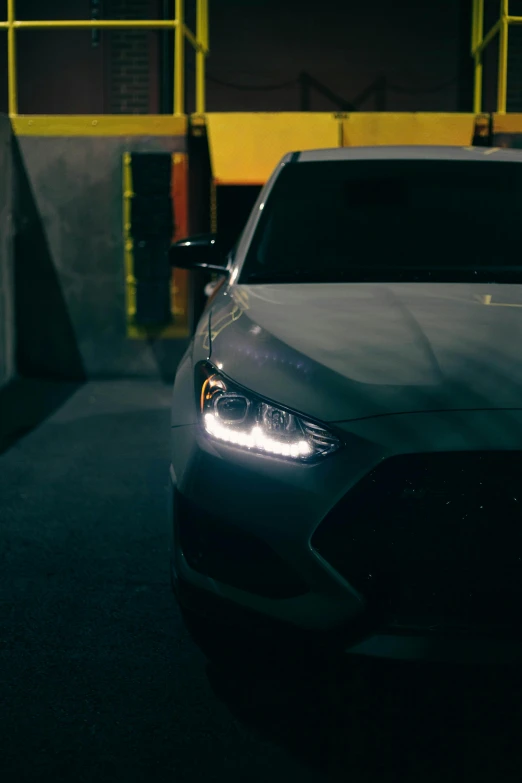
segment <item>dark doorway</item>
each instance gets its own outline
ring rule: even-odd
[[[241,186],[223,185],[216,188],[217,223],[218,233],[222,242],[227,248],[231,249],[239,237],[246,223],[261,189],[261,186]]]

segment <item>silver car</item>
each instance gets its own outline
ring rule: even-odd
[[[171,250],[174,266],[212,270],[219,279],[177,372],[172,398],[171,463],[173,536],[172,581],[187,626],[206,654],[222,661],[259,653],[292,658],[312,650],[337,649],[396,658],[522,658],[522,154],[489,148],[417,147],[376,147],[288,153],[266,184],[234,249],[220,246],[219,236],[199,236],[176,243]]]

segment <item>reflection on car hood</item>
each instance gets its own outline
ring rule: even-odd
[[[211,358],[230,378],[260,394],[323,421],[343,421],[382,414],[418,411],[507,408],[522,408],[522,286],[463,284],[345,284],[313,284],[232,286],[216,298],[211,314]]]

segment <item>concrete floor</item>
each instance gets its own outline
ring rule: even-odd
[[[0,464],[0,779],[7,783],[49,780],[97,783],[121,781],[189,782],[240,781],[399,781],[408,783],[473,780],[520,781],[522,774],[522,689],[519,672],[382,663],[349,659],[342,671],[317,678],[313,672],[300,682],[225,680],[211,671],[185,632],[170,591],[168,565],[167,479],[170,387],[148,382],[90,383],[77,389],[57,390],[60,408],[23,438],[6,440]],[[17,433],[27,432],[37,422],[18,413]]]

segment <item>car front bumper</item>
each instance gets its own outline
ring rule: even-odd
[[[292,464],[211,443],[196,425],[173,429],[173,466],[171,470],[174,504],[173,582],[181,604],[192,611],[205,612],[245,624],[248,616],[255,631],[266,625],[339,642],[356,653],[398,658],[522,660],[522,624],[516,604],[522,593],[522,569],[518,578],[517,563],[522,554],[522,541],[516,528],[518,511],[512,499],[508,520],[499,530],[498,507],[513,489],[513,475],[522,463],[522,414],[511,414],[511,427],[500,427],[502,417],[486,412],[466,417],[468,440],[463,442],[463,430],[451,416],[417,415],[414,442],[410,447],[404,434],[412,431],[412,417],[402,417],[402,425],[375,431],[375,423],[347,425],[347,448],[314,466]],[[459,522],[461,510],[482,500],[473,494],[490,467],[512,477],[498,490],[497,511],[491,511],[496,492],[489,482],[487,520],[475,514],[471,522]],[[496,512],[496,528],[509,555],[509,581],[499,586],[503,566],[493,571],[487,548]],[[454,515],[444,510],[454,502],[459,486],[454,474],[460,460],[470,458],[466,497]],[[439,494],[432,480],[423,482],[422,464],[431,471],[434,455],[445,472]],[[478,549],[473,535],[476,524],[485,525]],[[464,578],[458,583],[455,556],[460,558]],[[428,574],[419,591],[411,581]],[[390,466],[384,479],[377,474],[381,465]],[[409,495],[410,472],[416,464],[417,470]],[[429,579],[437,578],[432,601]],[[473,594],[469,604],[464,600],[468,586]],[[452,473],[454,481],[445,495],[445,486]],[[374,497],[371,493],[373,476],[377,476]],[[445,545],[456,555],[447,558]],[[394,448],[400,434],[402,449]],[[200,527],[201,541],[193,535]],[[419,504],[418,488],[424,493]],[[401,548],[398,558],[393,546]],[[372,582],[374,569],[379,578]]]

